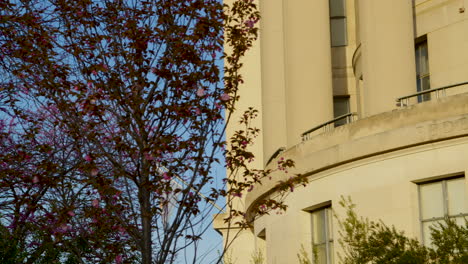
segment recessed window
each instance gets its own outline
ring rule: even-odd
[[[329,0],[330,23],[331,47],[347,46],[347,28],[346,11],[345,0]]]
[[[429,68],[428,53],[428,49],[427,40],[424,40],[417,43],[415,48],[416,62],[416,73],[417,91],[419,92],[431,89],[430,88],[430,77]],[[422,95],[418,96],[418,102],[429,101],[431,98],[429,93]]]
[[[334,118],[336,118],[347,114],[350,112],[349,103],[349,96],[338,96],[340,97],[335,97],[333,98]],[[335,127],[343,125],[347,123],[348,119],[347,118],[336,121],[334,125]]]
[[[333,239],[332,216],[332,211],[330,207],[320,209],[311,212],[312,222],[312,235],[313,253],[314,263],[321,264],[333,264]]]
[[[422,229],[422,234],[424,245],[429,246],[431,245],[430,225],[431,226],[435,224],[444,222],[444,217],[449,217],[455,220],[458,224],[464,224],[464,220],[465,216],[468,216],[467,197],[464,177],[458,177],[419,185],[420,205],[420,214]]]

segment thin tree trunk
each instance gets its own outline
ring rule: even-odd
[[[143,234],[142,237],[141,246],[142,260],[142,264],[152,264],[152,253],[151,220],[151,213],[150,194],[145,185],[140,187],[141,207],[142,229]]]

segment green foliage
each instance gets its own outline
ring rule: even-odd
[[[312,264],[312,262],[309,257],[307,252],[304,247],[304,245],[301,245],[301,248],[298,254],[297,255],[299,263],[300,264]],[[315,257],[314,259],[316,259]]]
[[[222,264],[235,264],[236,261],[233,258],[232,254],[232,250],[228,250],[230,251],[223,252],[225,253],[221,255],[222,257]]]
[[[431,237],[435,248],[431,252],[431,258],[434,260],[433,263],[442,264],[457,264],[468,263],[468,222],[465,218],[465,226],[457,225],[453,219],[447,218],[444,223],[439,223],[438,225],[431,227]]]
[[[381,221],[375,222],[363,217],[359,217],[355,211],[355,207],[350,198],[346,199],[344,197],[340,203],[346,210],[346,217],[343,221],[338,219],[340,237],[339,242],[343,249],[344,254],[339,256],[341,263],[346,264],[369,263],[399,263],[403,264],[414,263],[431,263],[435,264],[450,263],[468,263],[468,223],[464,226],[460,226],[450,219],[446,219],[445,222],[431,228],[431,235],[434,248],[429,248],[422,245],[415,239],[406,237],[403,231],[398,231],[394,226],[390,227],[386,225]]]
[[[262,251],[260,250],[256,250],[252,253],[250,263],[253,264],[262,264],[266,263],[266,260]]]

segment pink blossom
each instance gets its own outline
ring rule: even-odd
[[[39,182],[39,178],[36,176],[34,176],[32,182],[35,184]]]
[[[165,172],[164,174],[163,172],[163,179],[165,180],[169,180],[172,178],[168,175],[169,174]]]
[[[144,154],[145,159],[149,161],[154,160],[154,157],[150,154],[146,152]]]
[[[227,101],[231,99],[230,95],[229,95],[225,93],[223,93],[220,98],[222,101]]]
[[[94,69],[92,72],[93,75],[97,75],[97,73]]]
[[[88,82],[87,84],[88,88],[92,88],[92,82]]]
[[[76,214],[72,211],[68,211],[67,213],[70,217],[74,217],[75,215]]]
[[[94,199],[92,202],[92,206],[96,208],[100,207],[99,206],[99,200],[98,199]]]
[[[154,73],[158,72],[157,71],[157,69],[153,67],[152,69],[151,67],[151,72]]]
[[[196,108],[195,111],[196,114],[199,115],[201,114],[201,110],[198,108]]]
[[[87,162],[91,162],[92,160],[92,158],[89,154],[84,157],[84,158]]]
[[[99,172],[100,171],[96,168],[93,168],[91,171],[91,175],[93,176],[97,176]]]
[[[115,259],[116,263],[117,264],[121,264],[123,260],[123,259],[122,255],[118,254],[120,255],[117,255]]]
[[[203,88],[199,88],[201,89],[198,89],[196,95],[197,93],[197,96],[201,97],[205,95],[205,90]]]
[[[255,23],[255,21],[251,20],[249,20],[245,22],[245,25],[250,28],[253,28]]]
[[[125,235],[126,231],[124,227],[120,226],[119,225],[118,230],[120,234],[121,235]]]
[[[57,232],[61,233],[65,233],[71,229],[71,227],[67,224],[63,223],[65,224],[60,225],[57,230]]]

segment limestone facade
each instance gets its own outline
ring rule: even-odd
[[[338,204],[342,196],[349,196],[357,206],[357,214],[375,220],[380,219],[427,244],[427,226],[444,216],[460,217],[468,213],[468,183],[465,179],[468,169],[468,9],[468,0],[257,0],[262,16],[259,41],[245,59],[245,82],[240,92],[239,112],[252,106],[261,111],[255,125],[262,131],[253,150],[257,158],[253,165],[259,168],[274,167],[278,158],[292,158],[297,165],[293,172],[308,175],[309,186],[296,189],[285,198],[289,208],[284,214],[263,216],[254,222],[251,229],[244,230],[231,247],[230,254],[235,263],[250,263],[253,252],[260,249],[268,264],[298,263],[297,254],[302,247],[312,256],[312,247],[318,247],[319,263],[340,263],[336,254],[340,251],[337,221],[329,211],[343,217],[344,211]],[[246,195],[239,208],[248,214],[257,201],[276,194],[271,189],[286,175],[277,173]],[[228,231],[218,218],[213,225],[221,234]],[[226,136],[237,129],[233,121]],[[280,148],[286,149],[275,158],[270,158]]]

